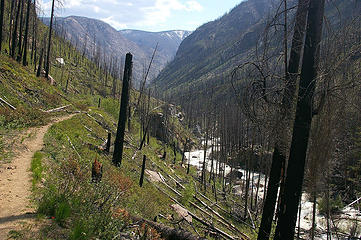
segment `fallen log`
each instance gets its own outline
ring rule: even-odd
[[[65,106],[64,106],[48,110],[41,110],[44,112],[48,113],[57,112],[61,111],[70,106],[72,105],[70,104]]]
[[[212,204],[214,205],[225,213],[228,214],[230,213],[219,205],[219,204],[215,202],[215,203]],[[205,199],[210,202],[214,202],[200,192],[197,192],[197,194],[198,194]]]
[[[227,227],[237,232],[243,236],[244,238],[249,239],[249,237],[243,233],[235,226],[226,219],[223,217],[217,212],[210,207],[196,196],[194,195],[193,197],[205,207],[219,218],[227,225],[228,225]]]
[[[0,96],[0,102],[4,103],[6,105],[13,110],[16,110],[16,107],[15,107],[2,98]]]
[[[200,218],[191,212],[188,211],[189,214],[195,219],[199,222],[208,227],[212,229],[216,232],[223,236],[224,237],[228,238],[226,239],[230,239],[232,240],[236,239],[236,238],[215,227],[210,224],[204,220]]]
[[[191,212],[182,205],[181,203],[171,196],[166,192],[155,184],[150,181],[147,179],[150,182],[160,191],[166,195],[173,201],[178,204],[189,212],[187,213],[193,217],[193,219],[194,219],[204,225],[213,230],[224,237],[224,238],[233,240],[238,238],[232,236],[217,228],[211,224],[207,222],[193,213]],[[201,209],[200,207],[195,204],[191,202],[191,204],[194,206],[198,206],[195,208],[200,209]],[[249,240],[249,238],[246,238],[242,237],[242,239],[247,240]],[[202,208],[202,212],[206,212],[203,210]],[[210,214],[208,213],[207,213],[208,215]]]
[[[77,151],[75,147],[71,141],[69,137],[69,136],[66,135],[67,138],[69,143],[78,156],[81,161],[82,159],[82,158],[78,151]]]
[[[167,240],[175,239],[192,240],[203,240],[207,238],[202,238],[194,235],[186,230],[173,228],[163,225],[165,224],[158,223],[151,221],[138,217],[132,216],[131,218],[134,222],[143,223],[144,223],[150,226],[156,230],[161,234],[161,237]]]
[[[162,183],[165,185],[176,194],[180,197],[182,197],[182,196],[178,191],[174,189],[170,186],[164,181]]]
[[[346,206],[346,207],[344,208],[349,207],[353,205],[359,201],[361,201],[361,197],[357,199]]]
[[[150,162],[153,164],[158,168],[168,177],[173,180],[176,184],[177,185],[181,187],[183,189],[185,189],[185,187],[178,181],[171,176],[160,167],[154,162],[152,161]]]
[[[251,220],[251,222],[254,230],[255,229],[256,229],[255,223],[254,222],[250,211],[248,207],[247,206],[247,211]]]
[[[94,117],[89,114],[90,113],[85,112],[86,115],[97,123],[104,129],[105,129],[109,132],[113,132],[111,133],[115,135],[117,133],[113,131],[107,124],[102,122],[98,120]]]

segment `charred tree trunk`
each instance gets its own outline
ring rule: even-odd
[[[31,0],[28,0],[27,6],[26,23],[24,39],[24,44],[23,61],[23,66],[27,66],[27,58],[28,40],[29,26],[30,12]]]
[[[24,0],[20,0],[21,4],[20,20],[19,38],[18,43],[18,53],[16,59],[16,61],[20,63],[20,62],[22,58],[22,40],[23,24],[23,18],[24,4]]]
[[[15,19],[13,30],[12,36],[11,53],[12,54],[10,54],[13,59],[15,59],[16,46],[17,32],[18,22],[20,10],[21,4],[21,0],[17,0],[19,1],[17,7]]]
[[[31,53],[31,57],[30,57],[32,64],[33,62],[35,66],[36,60],[33,59],[35,59],[36,51],[36,47],[37,31],[36,32],[37,28],[36,21],[37,23],[36,6],[36,0],[34,0],[33,6],[32,9],[33,14],[32,17],[32,40]]]
[[[50,63],[51,46],[52,30],[53,26],[54,10],[55,0],[53,0],[52,3],[51,15],[50,20],[49,30],[48,45],[47,53],[46,57],[45,70],[45,77],[47,78],[49,77]]]
[[[42,68],[43,57],[44,51],[44,46],[41,50],[39,58],[39,62],[37,71],[36,76],[39,77],[40,77]]]
[[[0,53],[2,49],[3,35],[3,28],[4,12],[5,4],[5,0],[1,0],[0,5]]]
[[[188,138],[187,138],[183,147],[182,156],[181,166],[183,166],[185,157],[185,152],[187,149],[188,142]]]
[[[206,127],[206,133],[204,149],[204,157],[202,167],[201,183],[204,187],[205,192],[206,190],[206,184],[207,186],[206,179],[206,162],[207,156],[208,140],[208,121],[205,115]]]
[[[288,67],[288,71],[286,74],[286,78],[287,84],[282,102],[285,110],[284,114],[286,114],[285,119],[286,123],[281,126],[279,134],[276,141],[273,154],[269,181],[265,200],[263,210],[261,224],[259,229],[258,240],[269,240],[272,224],[277,198],[277,196],[282,170],[285,171],[287,140],[286,138],[288,129],[285,126],[289,125],[291,119],[293,114],[292,108],[296,87],[296,82],[299,69],[299,64],[301,59],[301,55],[306,25],[308,8],[310,0],[299,0],[298,7],[296,15],[296,19],[289,62]]]
[[[275,240],[281,240],[293,239],[295,231],[295,226],[297,218],[297,209],[302,191],[302,187],[304,176],[305,163],[309,137],[313,113],[312,104],[313,106],[313,98],[317,77],[318,65],[319,61],[320,45],[322,34],[324,8],[325,0],[311,0],[309,9],[306,38],[305,43],[300,82],[300,86],[297,104],[296,115],[294,123],[292,140],[285,184],[284,199],[281,209],[280,216],[277,224]]]
[[[127,118],[127,114],[129,98],[129,85],[132,73],[132,54],[128,53],[126,56],[124,72],[122,92],[121,101],[117,131],[115,142],[113,158],[113,164],[117,166],[120,166],[121,164],[123,152],[124,140],[125,130]]]
[[[144,178],[144,175],[146,163],[146,155],[143,155],[143,160],[141,174],[139,184],[140,187],[142,187]]]
[[[9,21],[9,53],[11,56],[11,52],[12,48],[11,49],[12,43],[11,45],[12,41],[12,36],[13,20],[16,3],[16,1],[14,0],[15,1],[11,1],[10,13],[9,18],[10,18]]]
[[[70,76],[68,76],[66,83],[65,92],[67,95],[68,91],[69,82],[70,80]]]
[[[108,132],[108,134],[106,146],[105,152],[109,154],[110,150],[111,142],[111,132]]]
[[[174,141],[173,146],[173,156],[174,154],[173,163],[174,165],[176,162],[176,145]]]

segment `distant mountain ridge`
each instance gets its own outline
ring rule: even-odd
[[[138,30],[133,30],[127,29],[125,30],[121,30],[119,31],[124,37],[140,46],[145,49],[148,53],[152,53],[157,43],[159,44],[158,50],[161,55],[165,57],[167,61],[172,60],[174,56],[175,56],[179,46],[184,39],[191,34],[191,31],[177,30],[166,31],[158,32],[150,32]]]
[[[87,54],[94,54],[95,50],[99,52],[108,59],[112,57],[122,60],[127,52],[131,52],[134,56],[134,64],[133,77],[135,86],[138,86],[143,76],[144,67],[148,64],[157,42],[159,46],[149,76],[148,81],[152,79],[164,68],[167,63],[173,59],[182,40],[190,34],[190,32],[181,30],[158,32],[150,32],[135,30],[124,30],[118,31],[106,23],[100,20],[85,17],[76,16],[56,17],[54,25],[55,29],[58,33],[62,33],[66,39],[70,40],[78,49],[82,51],[86,50]],[[49,25],[49,18],[41,18],[45,24]]]

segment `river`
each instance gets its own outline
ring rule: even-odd
[[[361,212],[349,206],[341,210],[339,214],[333,216],[333,220],[328,222],[332,229],[338,229],[337,233],[333,230],[331,239],[343,240],[356,239],[361,239]],[[312,221],[313,203],[309,201],[308,194],[304,193],[303,192],[301,204],[301,215],[300,219],[301,239],[310,239],[309,233],[312,226]],[[185,152],[185,157],[190,165],[195,166],[200,172],[202,169],[204,158],[204,150],[196,150],[189,152]],[[316,224],[316,235],[315,240],[327,240],[327,220],[323,215],[319,214],[317,209]],[[253,179],[250,183],[250,188],[256,191],[259,176],[260,177],[259,194],[260,200],[262,200],[264,189],[263,183],[264,183],[265,174],[253,173]],[[209,157],[211,153],[211,148],[208,148],[206,152],[206,168],[210,173],[212,161]],[[233,185],[233,193],[241,196],[242,187],[239,185]],[[243,177],[239,180],[245,182],[246,170],[242,169],[237,169],[236,171],[242,172]],[[216,173],[218,174],[219,170],[219,166],[214,159],[213,165]],[[231,167],[227,165],[225,167],[225,176],[231,172]],[[355,227],[355,232],[353,236],[357,236],[357,238],[350,238],[348,237],[353,230],[351,229]],[[216,169],[217,164],[218,168]]]

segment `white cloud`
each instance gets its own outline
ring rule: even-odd
[[[186,3],[188,12],[189,11],[201,11],[203,10],[203,6],[199,3],[196,1],[189,1],[187,2]]]
[[[154,4],[155,5],[153,5],[149,7],[144,7],[140,9],[143,11],[145,17],[144,21],[138,23],[141,24],[149,24],[147,25],[152,26],[163,23],[172,15],[172,11],[201,11],[203,8],[196,0],[188,1],[184,4],[182,3],[178,0],[156,0]]]
[[[100,12],[100,8],[98,6],[94,6],[93,9],[93,10],[95,13],[99,13]]]
[[[127,27],[127,25],[123,23],[121,23],[115,20],[113,16],[108,16],[110,17],[99,19],[107,23],[117,29],[126,29]]]

